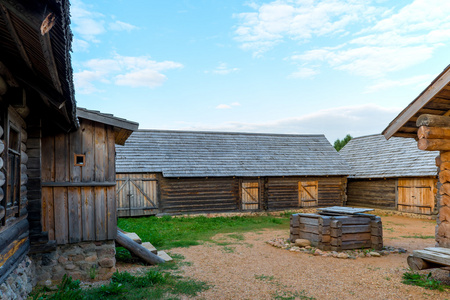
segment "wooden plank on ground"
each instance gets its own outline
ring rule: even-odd
[[[436,263],[442,264],[448,266],[450,266],[450,255],[445,254],[438,252],[427,250],[414,250],[413,252],[413,256],[421,258],[427,261],[430,261]]]

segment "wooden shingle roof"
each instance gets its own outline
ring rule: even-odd
[[[161,172],[165,177],[200,177],[257,176],[309,176],[348,175],[349,167],[327,140],[324,135],[296,135],[241,133],[140,130],[133,133],[124,145],[116,148],[117,154],[116,167],[118,173]]]
[[[440,153],[435,151],[422,151],[417,148],[417,142],[413,139],[407,138],[393,137],[387,141],[383,135],[371,135],[352,139],[339,153],[349,164],[352,171],[349,178],[381,178],[404,177],[412,177],[437,176],[437,168],[435,165],[435,157]]]

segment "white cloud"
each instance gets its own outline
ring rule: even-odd
[[[308,78],[312,78],[316,75],[320,73],[317,69],[300,67],[298,70],[289,75],[289,78],[301,78],[303,79]]]
[[[226,104],[219,104],[217,107],[216,105],[216,109],[231,109],[231,106]]]
[[[231,103],[231,106],[240,106],[242,105],[238,102],[235,102]]]
[[[393,80],[383,79],[378,82],[367,88],[366,93],[370,93],[391,88],[393,87],[406,86],[427,86],[431,80],[435,77],[432,75],[421,75],[412,77],[408,78],[404,78],[399,80]]]
[[[114,22],[109,24],[109,29],[116,31],[125,31],[129,32],[133,30],[137,29],[139,28],[135,26],[128,23],[126,23],[118,20]]]
[[[239,68],[229,68],[227,64],[222,62],[213,70],[211,71],[205,71],[205,73],[210,73],[220,75],[227,75],[231,73],[236,72],[240,70]]]
[[[202,130],[225,131],[250,132],[273,133],[319,134],[325,134],[328,139],[332,142],[338,138],[343,138],[346,134],[350,134],[355,137],[371,134],[381,133],[389,123],[401,110],[401,108],[387,108],[372,104],[364,104],[366,105],[354,106],[338,107],[321,110],[313,113],[293,118],[289,118],[260,123],[229,122],[219,125],[209,126],[205,124],[184,124],[184,130]]]
[[[162,73],[169,70],[183,68],[182,64],[171,61],[165,61],[159,62],[152,60],[148,57],[129,57],[116,54],[112,59],[92,59],[82,64],[85,69],[74,74],[76,88],[78,93],[87,94],[100,91],[95,88],[94,82],[98,81],[102,83],[133,87],[143,87],[154,88],[163,84],[168,78]]]
[[[236,36],[236,40],[242,43],[242,48],[254,51],[254,55],[259,55],[285,40],[308,40],[315,36],[323,36],[341,34],[345,34],[349,25],[365,20],[371,20],[377,9],[369,5],[371,1],[355,0],[323,0],[319,1],[305,0],[279,0],[257,6],[253,2],[250,7],[256,10],[256,12],[239,13],[235,15],[239,22],[235,31]]]
[[[106,28],[115,31],[129,31],[139,28],[134,25],[117,20],[109,21],[106,16],[93,10],[91,5],[85,3],[79,0],[73,0],[71,3],[71,16],[72,28],[76,38],[75,37],[76,42],[74,46],[74,50],[86,51],[90,43],[100,43],[99,36],[107,32]]]
[[[384,1],[340,0],[277,0],[257,7],[253,4],[254,11],[236,15],[239,21],[235,32],[236,38],[244,49],[252,50],[256,56],[279,44],[291,40],[306,42],[314,38],[328,37],[320,40],[320,48],[308,48],[304,42],[300,54],[291,55],[292,62],[298,66],[298,71],[291,74],[290,77],[309,78],[315,75],[318,69],[326,67],[351,73],[355,75],[381,79],[392,73],[423,63],[432,58],[437,49],[450,42],[450,1],[436,0],[411,0],[409,4],[399,7],[397,3]],[[382,7],[395,4],[397,7]]]

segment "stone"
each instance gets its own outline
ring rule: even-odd
[[[115,258],[110,258],[106,257],[104,258],[99,261],[99,265],[104,268],[111,268],[115,266]]]
[[[50,287],[51,285],[52,287],[52,281],[51,280],[47,280],[44,282],[44,286]]]
[[[63,264],[67,263],[68,259],[66,257],[62,256],[60,256],[57,261],[61,264]]]
[[[158,251],[157,255],[166,261],[166,262],[174,260],[164,251]]]
[[[305,239],[296,239],[295,241],[295,245],[299,247],[304,247],[311,246],[311,242],[309,240]]]
[[[68,270],[73,270],[77,267],[73,264],[69,264],[65,266],[65,269]]]
[[[89,256],[85,258],[85,261],[88,262],[93,262],[97,261],[98,258],[96,254]]]
[[[339,253],[337,256],[337,258],[344,259],[346,259],[350,256],[348,254],[344,253]]]
[[[72,257],[72,261],[76,262],[83,261],[85,259],[84,255],[79,254],[77,255],[76,255]]]
[[[382,255],[380,253],[373,251],[369,253],[372,257],[379,257]]]
[[[108,248],[104,249],[98,249],[97,251],[97,255],[99,258],[108,257],[114,257],[115,255],[115,249],[113,248]]]

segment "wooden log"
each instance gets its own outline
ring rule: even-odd
[[[408,266],[414,271],[416,271],[433,268],[437,268],[441,267],[441,265],[426,261],[421,258],[413,256],[414,255],[409,255],[407,259]]]
[[[2,220],[6,213],[5,208],[2,206],[0,206],[0,221]]]
[[[438,226],[437,231],[437,235],[444,238],[450,238],[450,223],[448,222],[441,222]]]
[[[326,235],[329,235],[331,231],[331,227],[330,226],[326,226],[320,225],[318,227],[318,232]]]
[[[449,139],[450,137],[450,128],[434,127],[420,126],[417,133],[419,139]]]
[[[5,248],[9,245],[21,235],[26,232],[28,231],[28,221],[27,219],[23,219],[23,220],[16,224],[11,228],[7,229],[7,230],[0,233],[0,249],[4,249]]]
[[[450,208],[450,196],[446,194],[442,195],[441,194],[440,201],[440,206],[449,206]]]
[[[330,224],[330,227],[333,228],[341,228],[342,226],[342,222],[338,220],[332,220]]]
[[[8,85],[3,77],[0,76],[0,95],[5,95],[8,89]]]
[[[418,147],[420,150],[433,151],[444,151],[450,150],[450,140],[444,139],[428,139],[422,138],[424,139],[419,139],[418,143]]]
[[[338,247],[342,246],[342,242],[341,238],[339,238],[331,237],[330,245],[331,244],[333,246]]]
[[[4,196],[4,193],[2,188],[0,188],[0,201],[3,200]]]
[[[439,192],[441,195],[445,194],[450,196],[450,183],[443,183],[440,188]]]
[[[334,219],[332,220],[337,220],[341,222],[342,225],[360,225],[369,224],[370,220],[371,220],[370,217],[353,217],[341,216],[337,216],[332,218]]]
[[[126,237],[126,235],[119,231],[117,233],[116,242],[128,250],[132,253],[140,258],[146,262],[153,265],[166,262],[163,259],[154,254],[143,246]]]
[[[370,233],[372,228],[370,224],[365,224],[367,225],[358,225],[342,226],[342,232],[343,234],[358,233]]]
[[[441,183],[445,183],[450,182],[450,170],[441,170],[439,173],[439,179]]]
[[[419,127],[423,126],[432,127],[450,127],[450,117],[448,116],[444,116],[428,114],[424,114],[420,116],[419,116],[416,122],[416,126]]]
[[[366,248],[373,248],[373,246],[370,241],[364,240],[366,241],[347,241],[345,242],[343,241],[340,247],[341,247],[341,250],[359,249]]]
[[[336,238],[342,236],[342,228],[331,228],[331,232],[330,234],[331,236]]]
[[[439,155],[437,156],[436,156],[435,160],[435,164],[438,168],[442,163],[442,161],[440,155]]]
[[[316,227],[319,223],[318,222],[318,218],[312,218],[304,217],[300,217],[299,223],[301,224],[316,225]]]
[[[441,207],[439,211],[439,219],[442,223],[443,222],[445,221],[450,222],[450,207],[446,206],[442,207]]]
[[[439,251],[439,249],[444,249],[446,248],[431,247],[430,248],[426,248],[423,250],[415,250],[413,251],[413,255],[415,256],[434,263],[441,264],[445,266],[450,266],[450,253],[446,253],[442,251]],[[450,251],[450,248],[446,250]]]
[[[5,147],[3,142],[4,141],[0,140],[0,154],[3,153]]]
[[[327,216],[320,216],[319,221],[319,225],[326,226],[330,226],[331,222],[331,217]]]
[[[55,240],[51,241],[49,241],[45,243],[35,243],[31,244],[31,248],[30,249],[29,254],[46,253],[55,251],[57,247],[57,244]]]
[[[0,139],[3,135],[4,131],[1,125],[0,127]]]
[[[440,160],[443,162],[450,161],[450,151],[441,151],[440,154]]]
[[[21,261],[25,256],[27,254],[30,247],[30,243],[28,239],[25,240],[25,241],[16,245],[18,247],[12,256],[8,256],[2,257],[5,261],[0,262],[1,267],[0,270],[0,282],[4,282],[6,278],[10,273],[11,267],[12,269],[17,262],[17,261]]]
[[[301,240],[302,239],[306,239],[310,241],[311,241],[312,245],[314,242],[316,246],[318,241],[319,242],[320,241],[319,236],[318,234],[311,233],[307,232],[303,232],[301,230],[299,235]]]
[[[443,162],[439,165],[438,166],[442,172],[443,169],[444,170],[450,170],[450,162]]]
[[[299,227],[291,227],[290,229],[290,233],[295,235],[299,235],[300,234],[300,230]]]
[[[298,227],[299,225],[299,214],[292,214],[290,218],[290,221],[291,227]]]

